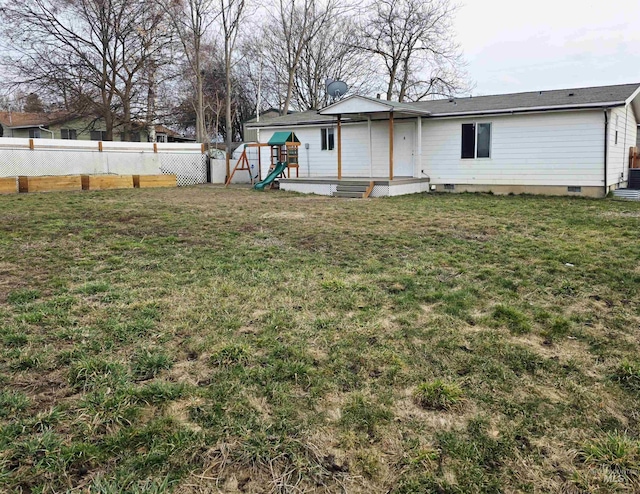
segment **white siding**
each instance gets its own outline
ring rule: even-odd
[[[389,177],[389,125],[388,121],[377,121],[372,123],[372,175],[375,177]]]
[[[389,177],[389,120],[372,122],[372,135],[373,161],[372,165],[373,171],[373,177]],[[398,138],[399,131],[399,127],[404,127],[408,130],[414,132],[414,139],[410,142],[413,148],[409,153],[417,154],[417,138],[415,138],[416,120],[414,117],[407,119],[395,119],[394,124],[395,134]],[[418,176],[412,171],[402,170],[397,165],[394,171],[394,177],[405,176]],[[396,139],[394,143],[394,153],[396,164],[401,150],[399,149],[402,144]]]
[[[371,122],[371,153],[369,149],[369,123],[342,124],[342,177],[389,177],[389,125],[388,120]],[[300,166],[300,177],[337,177],[337,130],[334,126],[336,148],[331,151],[321,150],[321,125],[290,127],[294,132],[301,142],[299,162]],[[396,128],[404,125],[411,129],[415,132],[416,119],[396,119]],[[260,134],[260,142],[268,142],[274,132],[281,129],[261,129]],[[395,154],[399,153],[401,144],[397,142],[394,146]],[[413,139],[413,152],[416,152],[416,139]],[[414,173],[402,173],[403,176],[414,176]],[[305,149],[305,143],[309,143],[309,150]]]
[[[602,111],[578,111],[570,112],[496,116],[473,119],[465,118],[442,120],[424,118],[422,126],[422,168],[434,184],[460,184],[602,186],[604,178],[604,117]],[[460,156],[461,150],[461,123],[492,123],[491,158],[462,160]]]
[[[283,129],[261,129],[260,134],[260,141],[266,143],[272,136],[274,132],[281,130],[292,130],[301,142],[299,157],[299,167],[300,177],[337,177],[337,128],[333,126],[335,134],[335,148],[331,150],[321,150],[321,129],[327,126],[317,126],[302,126]],[[370,177],[369,141],[368,126],[365,122],[356,124],[342,124],[342,176],[347,177]],[[305,144],[310,144],[307,151]]]
[[[627,181],[628,177],[628,164],[629,148],[635,145],[637,137],[637,124],[632,106],[628,106],[615,108],[610,111],[609,124],[607,175],[608,175],[608,185],[612,185]],[[616,130],[618,133],[618,143],[615,142]]]

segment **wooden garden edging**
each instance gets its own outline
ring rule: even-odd
[[[82,190],[82,181],[80,175],[68,175],[64,176],[39,176],[35,177],[21,176],[18,178],[19,188],[19,192],[42,192],[59,191]]]
[[[17,181],[16,177],[12,177],[6,178],[2,177],[4,178],[0,178],[0,194],[18,193]]]
[[[177,179],[176,175],[163,174],[159,175],[76,175],[54,176],[40,176],[0,177],[0,194],[10,193],[45,192],[79,190],[100,190],[134,188],[169,187],[177,187]]]
[[[159,175],[133,175],[133,181],[134,187],[138,188],[163,187],[177,187],[177,176],[169,174],[161,174]]]
[[[133,175],[82,175],[82,190],[99,190],[116,189],[133,188]]]

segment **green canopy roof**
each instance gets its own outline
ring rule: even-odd
[[[267,144],[274,146],[281,146],[291,142],[300,143],[294,132],[288,131],[281,131],[279,132],[275,132]]]

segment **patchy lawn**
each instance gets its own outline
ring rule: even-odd
[[[582,492],[638,491],[640,456],[640,204],[606,200],[460,195],[429,195],[354,201],[195,186],[194,188],[0,196],[0,491],[49,492],[91,488],[96,492],[364,492],[371,493],[543,491]]]

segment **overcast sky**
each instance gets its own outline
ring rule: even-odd
[[[469,74],[476,85],[474,95],[640,82],[640,0],[611,0],[591,1],[569,0],[537,0],[530,2],[499,0],[462,0],[462,5],[456,17],[456,29],[467,61]]]

